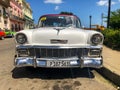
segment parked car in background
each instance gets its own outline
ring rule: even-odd
[[[6,38],[7,37],[14,37],[15,33],[15,32],[11,30],[5,29]]]
[[[82,29],[80,20],[77,16],[73,15],[57,14],[47,14],[49,15],[44,15],[40,17],[39,22],[38,24],[39,28],[28,30],[23,30],[19,32],[17,32],[15,36],[16,46],[16,53],[14,63],[16,67],[22,67],[31,66],[36,68],[36,67],[55,68],[71,68],[78,67],[82,68],[87,67],[99,68],[102,67],[103,62],[102,53],[102,49],[103,39],[104,41],[103,35],[99,32],[90,30],[86,30]]]
[[[0,28],[0,39],[3,40],[6,36],[5,32]]]

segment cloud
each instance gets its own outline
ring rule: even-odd
[[[55,4],[60,4],[64,2],[61,0],[44,0],[44,3],[48,3]]]
[[[101,1],[97,2],[98,7],[99,6],[103,6],[108,4],[108,1],[104,0],[99,0]]]
[[[108,6],[108,0],[99,0],[101,1],[97,2],[97,5],[100,6]],[[111,5],[115,5],[117,3],[112,1],[111,4]],[[119,0],[119,1],[120,1],[120,0]]]
[[[59,6],[55,6],[55,10],[59,10]]]

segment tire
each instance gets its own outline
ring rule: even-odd
[[[1,38],[1,40],[4,40],[5,39],[3,35]]]

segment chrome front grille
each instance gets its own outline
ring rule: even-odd
[[[64,48],[60,49],[62,48],[58,49],[44,48],[32,48],[30,49],[31,48],[28,49],[29,51],[30,56],[37,56],[35,57],[40,58],[49,57],[47,58],[53,57],[64,58],[77,56],[81,56],[82,52],[82,50],[77,48],[71,48],[67,49],[69,48],[62,49]]]

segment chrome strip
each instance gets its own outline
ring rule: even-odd
[[[82,57],[80,60],[78,57],[64,58],[36,58],[36,59],[28,57],[19,57],[15,58],[15,66],[17,67],[32,66],[35,68],[36,67],[43,67],[50,68],[45,65],[44,66],[39,64],[38,62],[41,61],[45,61],[43,62],[54,60],[56,61],[56,59],[66,61],[67,60],[71,62],[72,61],[78,61],[79,59],[79,63],[75,64],[77,65],[72,65],[65,67],[50,67],[53,68],[66,68],[70,67],[68,68],[77,67],[82,67],[80,68],[89,67],[98,68],[102,67],[103,60],[102,57],[96,58]]]
[[[15,47],[18,48],[51,48],[55,49],[62,48],[60,49],[65,48],[102,48],[102,45],[92,46],[83,46],[85,47],[77,46],[43,46],[31,45],[25,45],[27,46],[23,45],[19,45]]]
[[[79,60],[79,58],[77,57],[70,57],[68,58],[35,58],[38,60],[67,60],[65,61],[70,60]]]

